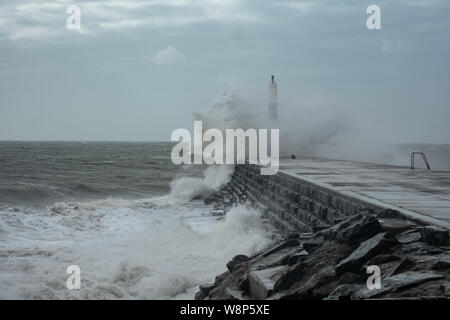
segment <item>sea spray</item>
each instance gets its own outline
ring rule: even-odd
[[[204,175],[202,178],[198,177],[182,177],[173,181],[171,184],[171,191],[170,196],[173,201],[183,201],[206,197],[214,191],[218,191],[219,189],[230,181],[235,167],[231,165],[217,165],[215,166],[210,166],[204,171]]]
[[[219,220],[209,215],[211,207],[191,201],[176,205],[155,206],[159,198],[140,200],[114,200],[82,204],[58,205],[60,213],[46,211],[29,214],[15,212],[14,218],[26,222],[32,228],[26,228],[11,219],[2,222],[5,228],[1,238],[10,245],[0,247],[0,254],[9,256],[1,261],[0,298],[41,299],[71,298],[80,299],[135,299],[192,298],[198,284],[212,281],[217,273],[224,269],[227,262],[236,254],[252,254],[266,246],[270,242],[269,235],[260,222],[258,211],[243,206],[231,209],[225,219]],[[64,286],[67,276],[64,269],[73,263],[81,268],[81,290],[69,290]],[[210,226],[206,232],[199,232],[196,227],[197,217],[210,217]]]

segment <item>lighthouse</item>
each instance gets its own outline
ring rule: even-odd
[[[268,105],[268,116],[270,121],[277,121],[278,119],[277,95],[277,85],[275,81],[274,80],[274,75],[271,75],[271,80],[268,85],[269,102]]]

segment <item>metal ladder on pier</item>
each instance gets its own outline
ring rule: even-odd
[[[422,156],[422,160],[423,159],[428,170],[431,170],[431,168],[427,158],[425,154],[426,153],[420,152],[412,152],[411,155],[411,169],[415,169],[414,164],[415,155],[417,154]]]

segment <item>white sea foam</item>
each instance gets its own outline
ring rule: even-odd
[[[209,166],[205,171],[203,177],[182,177],[173,181],[171,185],[171,190],[170,197],[175,201],[184,201],[198,198],[202,198],[214,191],[218,191],[223,186],[230,181],[234,170],[234,166],[222,165],[216,165],[214,166]]]
[[[263,248],[270,241],[256,211],[245,207],[237,207],[231,210],[224,220],[218,220],[210,215],[211,208],[199,202],[191,201],[170,205],[167,197],[142,200],[106,200],[83,203],[60,203],[41,211],[26,212],[1,209],[2,227],[0,249],[0,298],[51,299],[67,298],[102,299],[137,299],[192,298],[198,284],[212,281],[216,275],[224,270],[226,262],[236,254],[251,254]],[[66,268],[74,263],[81,268],[81,290],[68,290],[65,285],[67,277]],[[207,228],[195,227],[206,222]],[[212,176],[223,177],[216,171]],[[208,173],[203,180],[208,181]]]
[[[409,166],[410,152],[421,151],[426,153],[433,169],[438,170],[450,170],[449,159],[450,149],[448,144],[435,145],[429,144],[420,144],[398,145],[392,138],[379,130],[379,122],[367,119],[350,107],[338,106],[333,102],[328,101],[300,101],[280,96],[279,107],[279,119],[276,125],[280,130],[280,156],[289,156],[294,154],[298,157],[322,157],[336,159],[345,159],[387,164]],[[227,128],[231,129],[266,128],[271,127],[267,121],[267,92],[241,91],[225,92],[205,108],[198,110],[194,115],[195,120],[201,120],[203,124],[203,129],[217,128],[223,131]],[[423,162],[418,161],[418,165],[424,166]]]

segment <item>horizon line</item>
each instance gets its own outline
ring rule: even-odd
[[[88,142],[101,142],[124,143],[169,143],[167,142],[175,143],[179,141],[163,140],[103,140],[77,139],[79,140],[71,139],[41,139],[43,140],[37,139],[0,139],[0,142],[75,142],[79,143]],[[450,141],[448,142],[386,142],[386,144],[396,145],[407,144],[417,144],[440,145],[450,145]]]

